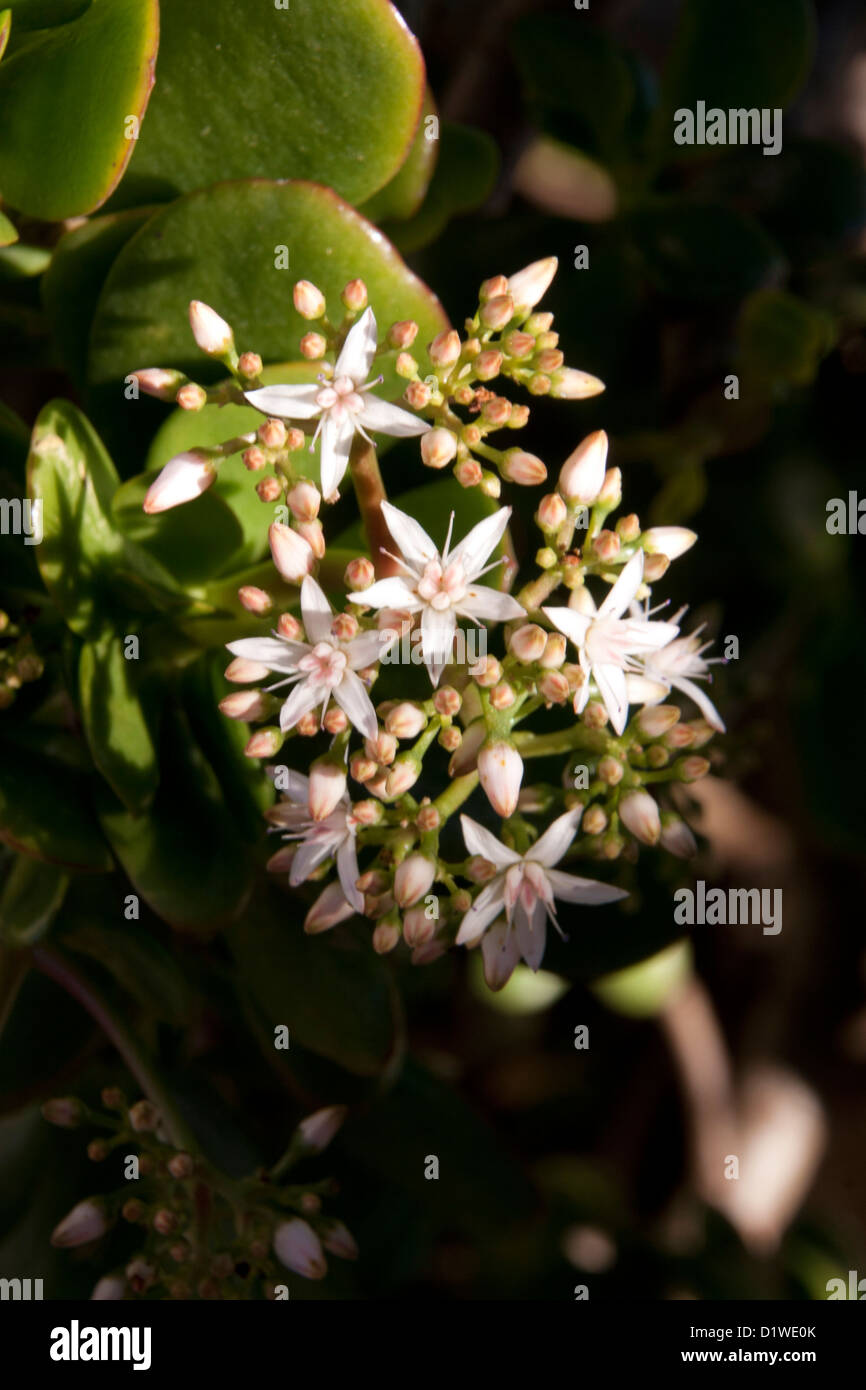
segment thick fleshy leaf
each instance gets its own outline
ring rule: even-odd
[[[392,179],[359,209],[368,219],[379,224],[389,219],[403,220],[412,216],[421,204],[434,173],[439,153],[439,119],[434,98],[428,87],[425,96],[420,120],[411,148],[402,166]]]
[[[79,686],[81,718],[95,765],[130,810],[137,811],[148,805],[160,780],[153,739],[140,695],[142,662],[139,658],[127,659],[124,634],[111,631],[83,645],[79,670]]]
[[[334,307],[347,281],[358,276],[366,282],[382,336],[393,321],[414,318],[419,324],[423,341],[428,341],[447,324],[441,305],[376,229],[331,191],[311,184],[251,181],[222,184],[185,197],[155,215],[119,254],[108,277],[92,327],[89,378],[98,393],[99,416],[121,440],[129,437],[129,403],[120,386],[128,372],[148,366],[177,366],[199,380],[213,380],[221,369],[197,351],[188,323],[189,301],[203,299],[233,325],[238,351],[257,350],[268,364],[298,358],[298,342],[311,325],[293,310],[292,285],[305,278],[318,285]]]
[[[643,257],[653,281],[666,294],[700,300],[736,297],[778,278],[784,266],[783,254],[760,225],[746,214],[723,204],[705,204],[679,198],[660,198],[636,210],[628,220],[636,247]]]
[[[103,785],[96,800],[104,832],[134,887],[156,914],[179,931],[208,935],[226,926],[237,914],[249,893],[251,868],[249,853],[241,838],[211,766],[194,739],[186,721],[178,713],[165,721],[159,751],[162,774],[159,789],[147,813],[136,816],[118,803]]]
[[[112,868],[111,855],[101,835],[90,805],[87,782],[70,771],[25,752],[7,742],[0,746],[0,838],[16,850],[72,871],[107,872]]]
[[[387,1064],[395,1044],[394,1006],[387,972],[382,959],[369,950],[369,936],[354,936],[347,926],[320,936],[306,936],[301,926],[302,911],[296,897],[285,897],[274,889],[258,898],[227,936],[241,984],[272,1028],[282,1023],[288,1027],[291,1040],[361,1076],[379,1075]]]
[[[89,212],[103,203],[119,181],[134,150],[136,125],[141,121],[153,83],[159,24],[158,0],[96,0],[69,16],[69,7],[47,11],[28,33],[26,3],[13,4],[10,43],[0,68],[0,127],[4,131],[0,152],[0,185],[6,203],[32,216],[52,221]],[[20,10],[25,22],[19,27],[16,21]]]
[[[836,339],[837,329],[833,318],[823,310],[814,307],[803,299],[781,290],[765,289],[754,292],[744,303],[738,322],[738,362],[754,381],[765,387],[806,385],[813,381],[822,359],[831,349]]]
[[[424,64],[417,44],[389,0],[291,0],[291,4],[237,4],[235,0],[173,0],[162,7],[158,83],[143,126],[124,199],[176,195],[220,180],[252,177],[316,179],[356,204],[369,197],[395,175],[407,155],[418,122],[424,89]]]
[[[8,246],[14,243],[18,240],[18,234],[17,230],[11,221],[0,211],[0,247]]]
[[[17,856],[0,895],[0,939],[14,946],[34,945],[50,926],[63,900],[69,880],[66,874],[56,866],[24,855]]]
[[[483,204],[494,187],[499,167],[499,155],[494,141],[483,131],[445,121],[441,126],[439,159],[424,200],[414,216],[405,221],[385,221],[384,228],[401,252],[410,253],[433,242],[452,218],[471,211]]]

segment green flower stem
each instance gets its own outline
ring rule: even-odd
[[[562,566],[558,565],[544,572],[524,587],[517,596],[517,600],[529,614],[536,611],[544,602],[559,586],[562,581],[563,575]]]
[[[447,821],[471,794],[478,784],[480,778],[476,770],[455,779],[450,785],[433,803],[439,814],[442,822]]]
[[[549,756],[565,753],[581,747],[594,752],[607,752],[609,737],[601,730],[589,729],[584,725],[578,723],[567,729],[544,734],[537,734],[521,731],[514,732],[513,743],[523,758]]]
[[[197,1141],[177,1110],[160,1076],[125,1023],[91,982],[68,957],[53,947],[42,945],[34,948],[31,954],[32,964],[79,1002],[110,1040],[149,1099],[159,1112],[172,1143],[177,1148],[192,1153],[198,1153]]]

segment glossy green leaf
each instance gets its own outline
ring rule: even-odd
[[[452,218],[470,212],[484,203],[492,191],[498,174],[499,156],[495,142],[483,131],[449,122],[441,124],[439,159],[424,201],[414,216],[405,222],[385,222],[384,229],[401,251],[408,254],[434,241]]]
[[[223,928],[237,915],[248,895],[251,879],[250,857],[235,824],[232,808],[226,804],[216,775],[194,739],[186,721],[178,712],[165,719],[159,749],[161,782],[148,812],[136,815],[117,803],[105,787],[100,788],[97,804],[104,832],[134,887],[158,916],[179,931],[208,935]]]
[[[13,223],[0,211],[0,247],[5,247],[17,242],[19,234]]]
[[[38,277],[45,271],[50,263],[51,253],[43,247],[17,243],[0,247],[0,281],[14,282]]]
[[[108,272],[119,251],[151,215],[152,209],[144,208],[92,219],[68,231],[57,244],[41,285],[42,297],[63,365],[79,386],[85,379],[89,334],[97,301]]]
[[[832,348],[837,332],[834,321],[829,314],[784,291],[767,289],[756,292],[743,305],[738,324],[738,363],[754,380],[766,386],[784,385],[801,386],[813,381],[821,361]]]
[[[609,1008],[628,1017],[641,1018],[654,1016],[662,1010],[669,999],[690,977],[693,967],[693,953],[690,941],[679,941],[654,956],[598,980],[592,986],[593,993]]]
[[[676,38],[664,74],[657,132],[660,150],[677,159],[701,157],[718,150],[717,146],[675,145],[673,115],[681,107],[694,111],[699,100],[709,109],[784,108],[792,101],[808,74],[814,47],[814,11],[810,0],[729,0],[722,6],[715,0],[686,0],[680,11]]]
[[[127,807],[133,811],[141,810],[151,801],[159,781],[159,770],[152,736],[140,696],[141,660],[125,658],[125,635],[110,630],[82,647],[79,671],[79,688],[81,719],[95,765]]]
[[[380,224],[389,219],[403,220],[412,216],[421,205],[435,170],[439,149],[439,119],[436,104],[429,87],[425,93],[419,124],[410,150],[402,166],[392,179],[359,209],[369,220]]]
[[[424,89],[424,69],[419,47],[388,0],[294,0],[284,7],[269,3],[237,5],[236,0],[173,0],[162,8],[158,80],[122,197],[174,196],[220,180],[254,177],[315,179],[355,203],[362,202],[393,177],[405,159],[415,133]]]
[[[0,839],[21,852],[72,871],[107,872],[112,868],[111,855],[101,835],[91,808],[87,780],[5,742],[0,747]]]
[[[706,300],[740,296],[779,275],[785,263],[780,250],[759,224],[747,215],[722,204],[704,204],[678,198],[656,200],[635,210],[629,219],[629,226],[635,243],[656,286],[664,293],[679,297]]]
[[[259,761],[245,756],[244,749],[249,739],[249,729],[245,723],[227,718],[218,708],[219,701],[235,687],[225,680],[224,673],[229,657],[223,648],[217,646],[188,667],[183,674],[183,698],[190,725],[200,747],[215,775],[234,817],[239,832],[254,844],[261,846],[263,827],[262,813],[274,802],[274,788]]]
[[[13,4],[10,46],[0,66],[0,126],[5,134],[0,148],[0,187],[7,203],[29,215],[52,221],[90,212],[104,202],[121,178],[135,146],[129,118],[140,122],[153,84],[159,25],[158,0],[95,0],[71,18],[67,8],[43,7],[39,26],[20,36],[16,21],[20,10],[26,22],[28,6]],[[53,27],[40,27],[45,20]]]
[[[51,924],[63,900],[69,881],[67,876],[57,866],[19,854],[15,860],[0,895],[0,938],[15,946],[32,945],[42,936]]]
[[[280,894],[274,889],[258,898],[227,936],[243,991],[247,991],[272,1028],[283,1023],[302,1046],[360,1076],[378,1075],[385,1068],[394,1045],[394,1018],[388,977],[383,961],[370,949],[368,931],[355,935],[345,926],[323,936],[307,936],[301,928],[306,907],[296,895]]]

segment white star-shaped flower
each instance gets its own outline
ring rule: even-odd
[[[274,672],[284,674],[284,678],[267,689],[276,689],[289,683],[296,684],[280,711],[280,727],[284,732],[294,727],[306,712],[321,706],[323,715],[332,695],[355,728],[368,738],[376,738],[378,730],[376,714],[367,690],[356,672],[375,663],[384,651],[384,635],[377,631],[362,632],[348,641],[340,641],[332,632],[333,612],[325,595],[316,581],[308,575],[301,586],[300,601],[307,642],[292,640],[276,634],[270,638],[244,638],[229,644],[227,649],[236,656],[261,663]]]
[[[579,807],[557,818],[523,856],[508,848],[469,816],[461,815],[461,825],[467,850],[495,865],[497,873],[483,888],[463,918],[456,940],[458,944],[472,944],[480,938],[493,920],[504,910],[506,915],[506,927],[514,936],[505,944],[509,953],[516,952],[515,961],[520,955],[533,970],[538,969],[544,953],[547,918],[558,928],[554,900],[593,905],[610,903],[628,896],[625,891],[597,881],[572,875],[554,868],[572,843],[583,809]],[[503,945],[500,931],[495,939],[498,949]]]
[[[700,637],[704,624],[689,635],[679,637],[649,654],[642,661],[642,675],[629,677],[629,694],[633,702],[655,703],[669,694],[672,687],[693,700],[709,724],[719,732],[725,732],[725,725],[717,709],[704,690],[694,680],[711,680],[709,669],[711,662],[702,655],[711,646],[711,642],[701,643]],[[672,620],[678,623],[686,609],[682,609]]]
[[[377,324],[372,309],[368,308],[349,332],[331,374],[321,373],[318,384],[265,386],[245,393],[246,400],[265,415],[292,420],[318,420],[314,441],[321,436],[321,489],[327,501],[334,500],[347,467],[354,435],[358,433],[369,441],[368,431],[400,437],[425,434],[431,427],[429,422],[372,394],[371,388],[381,382],[382,377],[366,381],[377,347]]]
[[[547,607],[541,609],[558,630],[571,640],[578,649],[580,665],[586,677],[575,697],[575,713],[581,713],[589,699],[589,676],[593,677],[616,733],[622,734],[627,720],[629,701],[626,672],[640,672],[635,658],[649,652],[655,653],[676,637],[679,630],[675,623],[652,621],[642,614],[623,616],[629,608],[642,581],[644,557],[640,550],[624,567],[620,575],[598,609],[586,587],[575,591],[582,609]]]
[[[511,508],[501,508],[478,524],[453,549],[449,549],[454,518],[453,512],[442,554],[418,521],[386,501],[381,504],[388,528],[401,553],[392,557],[403,567],[404,575],[381,580],[357,594],[360,601],[375,608],[385,608],[421,615],[422,657],[435,687],[450,656],[459,616],[482,625],[482,620],[505,621],[524,616],[523,607],[510,595],[477,583],[478,578],[499,563],[485,564],[503,536],[511,514]]]
[[[359,875],[355,838],[358,827],[348,794],[344,795],[332,813],[325,820],[313,821],[309,808],[309,778],[299,772],[289,769],[285,797],[267,812],[268,820],[277,828],[286,832],[282,838],[300,842],[291,864],[289,882],[294,887],[307,880],[326,859],[335,858],[341,888],[347,902],[358,912],[364,911],[363,897],[356,885]]]

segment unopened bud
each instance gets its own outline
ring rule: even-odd
[[[273,1236],[273,1246],[276,1256],[284,1266],[305,1278],[312,1279],[322,1279],[328,1270],[320,1240],[306,1221],[296,1217],[278,1225]]]
[[[283,577],[293,583],[300,583],[305,576],[311,572],[314,562],[314,553],[308,542],[295,531],[281,523],[275,522],[270,525],[268,534],[272,557],[276,568]]]
[[[670,561],[667,556],[657,553],[646,557],[644,565],[643,578],[648,583],[654,583],[663,577],[670,565]]]
[[[200,449],[193,449],[174,456],[163,468],[148,490],[143,503],[143,510],[149,514],[156,514],[192,500],[208,489],[216,479],[217,470],[207,451]]]
[[[301,280],[295,284],[293,292],[293,300],[296,311],[304,318],[308,320],[315,320],[320,318],[325,314],[326,304],[324,296],[318,288],[307,280]]]
[[[71,1248],[87,1244],[103,1236],[110,1228],[104,1203],[99,1198],[88,1198],[75,1205],[72,1209],[54,1229],[50,1238],[52,1246],[59,1248]]]
[[[667,812],[662,815],[660,842],[662,847],[679,858],[689,859],[695,856],[697,852],[697,844],[693,833],[684,821],[674,813]]]
[[[555,398],[564,399],[586,399],[594,396],[604,391],[605,387],[601,380],[587,373],[571,368],[563,367],[554,373],[551,379],[551,393]]]
[[[177,391],[184,385],[185,378],[180,371],[157,368],[139,370],[131,373],[132,378],[138,383],[139,389],[147,395],[165,401],[170,401],[176,399]]]
[[[516,749],[510,744],[500,740],[484,746],[478,756],[478,769],[481,785],[491,805],[498,815],[504,818],[511,816],[516,808],[524,771],[523,761]]]
[[[557,271],[559,260],[555,257],[547,257],[533,263],[511,276],[508,281],[509,291],[515,305],[525,313],[534,308],[547,291]]]
[[[375,579],[375,570],[371,561],[365,557],[358,557],[349,562],[344,573],[345,584],[352,591],[362,590],[369,587]]]
[[[263,615],[270,611],[273,605],[273,601],[266,591],[254,586],[243,586],[238,592],[238,600],[247,611],[257,615]]]
[[[256,352],[245,352],[239,356],[238,365],[238,371],[240,375],[247,379],[256,379],[261,372],[263,367],[262,358]]]
[[[459,335],[455,330],[446,330],[437,335],[428,347],[428,354],[431,362],[434,366],[441,367],[451,366],[458,361],[461,351],[461,343]]]
[[[321,1152],[329,1145],[344,1122],[348,1111],[345,1105],[333,1105],[321,1109],[306,1117],[298,1126],[297,1135],[299,1143],[307,1152],[316,1153]]]
[[[392,325],[388,333],[387,340],[390,347],[397,349],[409,349],[418,335],[419,327],[415,321],[398,321]]]
[[[680,710],[674,705],[655,705],[642,708],[637,717],[637,723],[642,735],[651,739],[660,738],[664,735],[678,723],[680,718]]]
[[[446,466],[457,454],[457,441],[455,436],[451,431],[444,428],[437,428],[430,431],[421,438],[421,452],[424,463],[429,467],[438,469]]]
[[[435,878],[436,866],[433,860],[419,853],[413,853],[403,860],[395,872],[393,893],[397,905],[404,909],[412,906],[422,897],[429,893]]]
[[[284,447],[287,437],[287,428],[283,421],[277,418],[269,418],[258,428],[257,435],[260,442],[266,449],[280,450]]]
[[[650,794],[642,790],[636,790],[626,794],[618,803],[618,811],[621,822],[638,840],[647,845],[656,845],[661,834],[661,822],[657,803]]]
[[[670,562],[686,552],[697,541],[697,534],[687,528],[676,526],[652,527],[642,535],[642,543],[647,553],[664,555]]]
[[[427,717],[419,707],[408,702],[402,702],[388,712],[385,722],[386,730],[400,739],[414,738],[427,726]]]
[[[267,463],[266,457],[263,451],[257,446],[252,446],[243,452],[243,462],[248,471],[258,471],[265,467]]]
[[[196,412],[201,410],[207,402],[207,393],[202,387],[189,381],[178,390],[176,398],[177,405],[183,410],[189,412]]]
[[[496,296],[488,300],[481,308],[479,317],[485,328],[495,331],[501,331],[510,322],[514,315],[514,303],[510,295],[505,294]]]
[[[82,1123],[85,1117],[85,1109],[82,1103],[75,1097],[66,1097],[47,1100],[42,1106],[41,1113],[46,1121],[56,1126],[66,1128],[76,1128]]]
[[[539,504],[537,515],[537,521],[542,530],[549,532],[556,532],[566,519],[567,511],[565,503],[558,494],[547,494]]]
[[[347,901],[338,881],[327,886],[310,908],[304,921],[304,933],[309,934],[320,934],[354,915],[354,909]]]
[[[710,770],[710,763],[706,758],[693,755],[678,760],[675,766],[675,771],[683,782],[693,782],[706,776]]]
[[[346,792],[347,778],[344,766],[329,759],[322,759],[315,762],[310,769],[309,790],[309,807],[313,820],[318,822],[326,819],[339,804]]]
[[[543,483],[547,476],[547,470],[542,460],[531,454],[517,448],[506,451],[502,461],[501,468],[502,476],[507,480],[523,486],[534,486]]]
[[[322,359],[327,351],[327,339],[322,335],[314,330],[302,336],[299,344],[301,353],[305,359],[313,361]]]
[[[620,538],[613,530],[605,529],[598,532],[593,542],[593,552],[600,559],[604,561],[610,561],[620,554],[621,546]]]
[[[424,906],[411,907],[405,914],[403,921],[403,937],[407,944],[413,948],[427,943],[435,936],[437,925],[437,918],[427,915]]]
[[[274,711],[274,698],[258,690],[245,690],[231,693],[219,701],[220,712],[230,719],[251,722],[268,717]]]
[[[586,437],[573,451],[561,469],[558,484],[559,489],[565,499],[572,504],[592,505],[598,497],[604,483],[609,438],[604,430],[598,430]]]
[[[189,320],[195,341],[200,350],[209,355],[222,355],[233,350],[233,335],[230,326],[211,308],[203,302],[194,300],[189,304]]]
[[[515,629],[512,633],[509,640],[509,651],[523,663],[530,664],[538,661],[544,652],[547,642],[547,634],[539,625],[528,623]]]
[[[544,649],[539,659],[541,666],[548,670],[555,670],[562,666],[566,656],[567,646],[565,637],[558,633],[552,633],[547,636]],[[567,683],[571,689],[568,672],[563,671]]]

